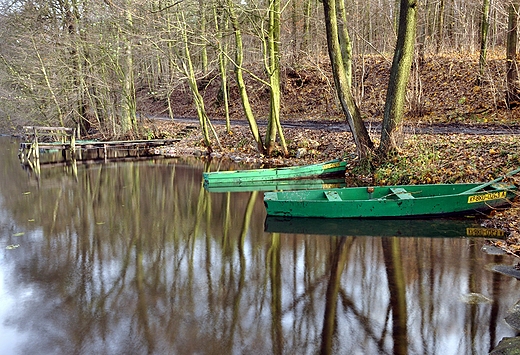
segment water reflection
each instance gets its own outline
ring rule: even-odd
[[[85,166],[78,166],[77,177],[41,175],[40,184],[35,184],[20,167],[16,157],[17,141],[0,137],[0,299],[1,334],[0,349],[2,353],[33,353],[218,354],[225,353],[272,354],[479,354],[486,353],[504,337],[514,335],[502,320],[508,308],[518,301],[516,280],[485,270],[488,263],[512,261],[506,256],[489,256],[480,252],[483,238],[407,238],[296,234],[280,231],[264,232],[265,214],[261,192],[209,193],[201,187],[202,172],[206,167],[199,161],[168,160]],[[494,301],[468,304],[463,296],[471,293],[484,295]],[[5,249],[14,244],[20,245],[15,249]]]

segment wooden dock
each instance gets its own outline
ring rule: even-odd
[[[86,141],[78,140],[76,136],[76,130],[72,128],[54,127],[24,126],[25,141],[20,144],[19,157],[23,165],[31,165],[43,163],[40,158],[42,153],[61,153],[61,162],[71,160],[97,160],[101,159],[108,160],[135,158],[160,155],[152,149],[180,141],[177,139],[134,140],[118,141]]]

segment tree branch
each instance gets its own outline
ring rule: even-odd
[[[185,0],[179,0],[177,1],[172,4],[160,9],[156,10],[152,10],[151,13],[158,13],[166,10],[175,6],[184,1]]]

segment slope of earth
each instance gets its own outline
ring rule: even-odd
[[[417,60],[413,66],[408,90],[406,120],[408,124],[421,123],[449,123],[472,124],[492,123],[507,124],[519,124],[520,111],[516,108],[509,110],[505,108],[506,70],[505,52],[493,52],[489,54],[481,85],[477,85],[478,63],[478,54],[468,54],[452,53],[426,57],[420,64]],[[327,58],[318,63],[305,63],[284,67],[282,79],[282,121],[344,121],[344,117],[337,103],[333,80]],[[370,55],[355,58],[354,93],[364,119],[369,122],[382,119],[392,57]],[[212,118],[224,118],[224,107],[220,87],[220,78],[213,72],[199,81],[199,89],[203,97],[208,116]],[[249,98],[257,119],[265,120],[269,113],[269,93],[266,87],[250,77],[246,77]],[[178,85],[171,97],[170,101],[174,117],[196,117],[196,111],[189,90],[186,86]],[[164,96],[158,98],[141,94],[139,104],[142,111],[152,115],[165,116],[168,111]],[[231,118],[240,120],[244,117],[234,77],[230,76],[229,88]]]

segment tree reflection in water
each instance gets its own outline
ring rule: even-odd
[[[507,309],[518,300],[515,281],[485,270],[486,263],[509,261],[508,257],[492,257],[480,253],[481,239],[392,238],[264,233],[265,213],[261,193],[207,193],[201,186],[202,163],[179,160],[166,160],[77,167],[77,178],[42,170],[39,182],[35,184],[20,168],[16,156],[16,144],[0,138],[0,237],[3,246],[0,261],[2,298],[17,307],[0,310],[2,328],[19,335],[3,342],[3,348],[15,344],[20,353],[94,353],[215,354],[219,353],[282,354],[302,353],[403,354],[484,354],[505,336],[512,336],[513,332],[501,321]],[[495,302],[470,305],[461,302],[461,295],[471,292],[482,293]],[[13,251],[4,248],[15,243],[21,246]]]

